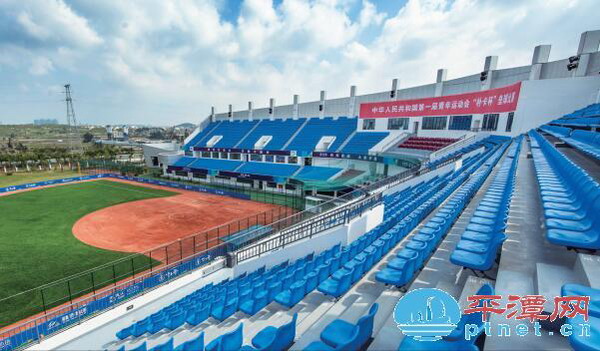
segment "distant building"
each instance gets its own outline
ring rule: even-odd
[[[35,119],[34,121],[34,125],[56,125],[58,124],[58,120],[56,119]]]

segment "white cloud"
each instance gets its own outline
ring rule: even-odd
[[[397,14],[389,15],[377,11],[377,7],[367,0],[285,0],[275,9],[271,0],[244,0],[239,17],[233,24],[221,18],[218,12],[223,0],[168,1],[164,0],[127,1],[113,0],[64,2],[67,0],[37,1],[0,0],[0,71],[13,73],[15,82],[30,74],[32,80],[49,79],[47,86],[70,77],[77,77],[78,93],[90,95],[97,99],[99,108],[89,110],[97,118],[120,118],[127,115],[133,123],[156,122],[179,116],[173,122],[197,120],[206,115],[213,104],[222,112],[229,103],[244,109],[248,100],[254,100],[256,107],[266,106],[269,97],[275,97],[280,104],[289,103],[293,94],[301,94],[301,101],[317,100],[319,90],[326,89],[329,97],[346,96],[350,85],[357,84],[360,94],[388,89],[391,78],[400,78],[403,87],[433,82],[437,68],[448,68],[450,78],[481,71],[485,55],[500,55],[500,67],[529,64],[534,45],[553,44],[552,58],[561,58],[573,54],[580,32],[597,28],[596,0],[532,0],[528,1],[456,0],[410,0]],[[119,109],[126,110],[123,115],[111,116]],[[358,6],[360,11],[351,15],[352,6]],[[122,106],[115,108],[115,95]]]
[[[46,74],[53,69],[53,66],[52,61],[45,57],[38,57],[34,59],[33,60],[30,67],[29,72],[34,75],[44,75]]]

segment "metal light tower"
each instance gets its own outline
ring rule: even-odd
[[[75,150],[74,142],[77,142],[78,134],[77,123],[73,106],[71,94],[70,89],[70,84],[64,85],[65,89],[65,98],[67,110],[67,121],[69,132],[69,140],[71,152],[72,156],[74,154]]]

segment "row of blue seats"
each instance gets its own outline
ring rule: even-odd
[[[600,160],[600,133],[586,130],[573,130],[569,128],[548,125],[540,126],[540,129],[558,138],[576,148],[580,151],[592,157]]]
[[[461,188],[436,214],[433,218],[429,220],[419,232],[413,236],[403,248],[397,253],[397,257],[388,262],[386,266],[376,274],[376,279],[383,283],[402,287],[409,283],[424,265],[427,259],[433,252],[447,233],[466,205],[483,182],[489,173],[486,169],[491,169],[505,148],[505,145],[498,150],[490,157],[491,152],[486,153],[479,161],[469,167],[469,171],[477,170],[486,161],[486,166],[481,170],[476,172]],[[431,210],[440,204],[462,184],[466,181],[470,172],[465,172],[428,200],[431,206],[427,211],[418,209],[417,212],[420,219],[424,218]],[[404,230],[408,233],[417,225],[410,227]]]
[[[560,118],[551,122],[552,124],[566,125],[583,126],[600,125],[600,104],[596,103],[597,104],[592,104],[568,114],[567,114]]]
[[[390,132],[356,132],[351,138],[344,146],[339,152],[345,153],[354,154],[368,154],[369,150],[380,142],[388,136]]]
[[[600,126],[600,117],[582,117],[584,118],[567,119],[569,120],[561,119],[555,120],[550,123],[561,125],[568,126],[586,126],[584,127]]]
[[[428,187],[425,192],[408,196],[409,201],[402,206],[397,208],[391,213],[386,214],[383,222],[369,232],[362,236],[349,247],[353,247],[359,241],[358,252],[351,252],[344,257],[346,248],[342,249],[341,256],[339,262],[334,258],[332,265],[332,273],[331,277],[319,285],[317,289],[324,294],[337,298],[344,294],[367,272],[393,247],[415,227],[424,217],[434,209],[437,203],[431,200],[438,191],[438,187]],[[420,207],[420,215],[410,214]],[[458,174],[462,172],[454,172]]]
[[[423,183],[423,186],[419,186],[415,187],[414,191],[410,191],[406,193],[404,198],[394,204],[387,206],[384,212],[385,216],[399,213],[400,217],[414,210],[420,202],[414,200],[422,197],[426,199],[445,186],[448,182],[449,173],[440,177],[438,175],[429,181]]]
[[[426,166],[429,168],[434,168],[446,161],[458,155],[466,154],[479,148],[484,147],[488,149],[494,146],[505,142],[511,138],[502,136],[492,135],[481,140],[468,145],[456,151],[446,155],[433,161],[429,161]]]
[[[600,160],[600,133],[596,132],[581,130],[575,130],[569,137],[561,139],[566,142],[581,151],[598,160]]]
[[[498,250],[507,238],[504,232],[507,224],[510,205],[514,188],[515,177],[522,136],[519,136],[511,146],[500,168],[476,209],[470,221],[450,257],[452,263],[463,267],[481,271],[486,271],[493,267]]]
[[[575,164],[559,151],[536,131],[532,130],[529,134],[531,140],[532,154],[542,202],[548,240],[552,243],[569,247],[595,250],[600,248],[600,197],[600,185],[581,168]]]
[[[291,321],[279,327],[268,326],[260,331],[252,338],[251,345],[243,345],[243,330],[244,324],[240,323],[237,328],[230,332],[224,334],[218,337],[206,345],[205,351],[259,351],[283,351],[289,349],[292,345],[295,339],[297,319],[298,316],[296,312]]]
[[[310,255],[296,261],[292,264],[285,262],[266,271],[264,267],[246,275],[242,275],[232,280],[227,280],[216,285],[210,284],[194,292],[140,321],[134,323],[118,332],[117,337],[122,340],[130,336],[138,337],[147,333],[154,334],[164,329],[174,330],[186,323],[192,326],[196,326],[210,317],[220,320],[224,320],[240,309],[247,314],[253,314],[275,299],[282,304],[289,304],[288,299],[290,287],[307,276],[307,272],[315,270],[333,257],[339,250],[340,245],[335,246],[316,256]],[[320,277],[321,281],[327,277]]]
[[[193,137],[184,145],[183,150],[187,152],[192,150],[190,150],[190,149],[197,145],[199,145],[207,136],[214,129],[220,124],[223,122],[221,121],[217,121],[215,122],[211,122],[208,124]],[[201,144],[204,145],[206,144]]]
[[[540,129],[558,138],[569,137],[573,129],[569,128],[551,125],[544,125],[540,127]]]
[[[152,347],[149,351],[229,351],[233,350],[252,351],[283,351],[288,349],[293,343],[295,338],[297,318],[297,314],[294,314],[291,321],[279,327],[268,326],[257,333],[253,338],[250,345],[246,345],[242,346],[243,340],[243,330],[244,324],[240,323],[237,328],[216,338],[205,346],[204,341],[204,331],[174,348],[174,338],[170,337],[166,342]],[[147,351],[147,342],[146,341],[130,351]],[[126,351],[123,345],[118,351]]]

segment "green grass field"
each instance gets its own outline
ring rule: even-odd
[[[99,180],[29,191],[0,197],[0,211],[1,215],[0,228],[0,299],[23,292],[131,255],[132,254],[105,250],[93,247],[81,242],[72,235],[72,227],[78,219],[93,211],[118,204],[138,200],[176,195],[172,192],[136,186],[107,180]],[[72,296],[79,296],[132,274],[132,269],[137,273],[145,270],[158,261],[151,262],[146,256],[138,255],[115,266],[114,273],[112,265],[106,268],[70,281],[69,286],[65,283],[52,286],[44,289],[44,300],[47,305],[57,305],[69,301],[69,289]],[[42,311],[42,294],[37,289],[6,300],[0,300],[0,327],[17,321],[28,316]]]
[[[74,171],[43,171],[39,172],[31,172],[15,173],[9,176],[0,173],[0,187],[5,187],[29,183],[34,183],[47,180],[66,178],[80,176],[85,175]]]

